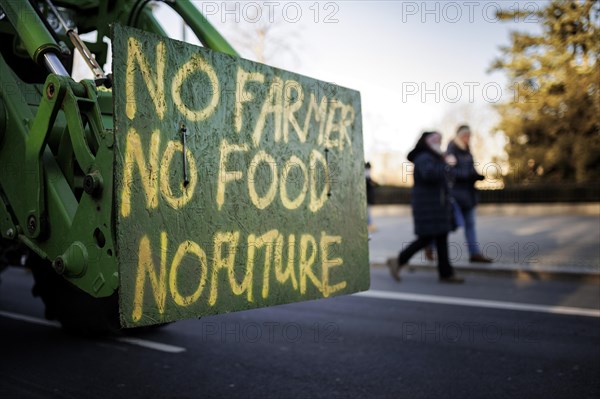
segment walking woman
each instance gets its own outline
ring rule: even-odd
[[[435,132],[424,132],[415,147],[408,155],[408,160],[414,163],[414,184],[411,198],[414,226],[414,231],[418,238],[402,251],[397,258],[389,259],[387,263],[392,276],[396,281],[400,281],[400,269],[407,264],[411,257],[417,252],[433,241],[435,242],[438,255],[438,270],[440,282],[451,283],[463,283],[464,279],[455,275],[454,270],[449,261],[448,252],[448,234],[454,227],[454,217],[449,190],[450,183],[454,178],[456,159],[453,155],[445,157],[441,149],[441,133]]]
[[[477,198],[477,191],[474,185],[476,181],[486,178],[475,170],[473,157],[471,153],[469,144],[471,135],[471,131],[468,125],[460,125],[457,130],[457,136],[448,144],[447,153],[455,156],[457,161],[456,167],[456,178],[452,188],[451,193],[465,222],[464,231],[470,257],[470,262],[488,263],[492,263],[492,259],[487,257],[482,254],[477,238],[475,226]]]

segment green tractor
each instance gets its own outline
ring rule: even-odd
[[[32,292],[46,303],[46,318],[59,320],[65,328],[86,333],[105,333],[128,327],[158,325],[182,319],[352,293],[369,288],[369,278],[360,94],[355,91],[241,58],[189,0],[164,2],[179,14],[200,40],[202,48],[168,38],[152,11],[152,2],[136,0],[56,1],[1,0],[0,9],[0,269],[9,265],[30,267],[35,281]],[[72,79],[74,54],[80,54],[95,78],[78,82]],[[106,62],[112,49],[112,74],[106,74],[102,67]],[[85,42],[78,34],[96,32],[95,42]]]

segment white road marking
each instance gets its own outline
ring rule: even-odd
[[[168,353],[179,353],[187,351],[182,347],[156,342],[132,337],[119,337],[114,339],[120,342]],[[61,324],[55,321],[50,321],[26,315],[0,310],[0,316],[39,325],[59,328]]]
[[[51,321],[34,317],[21,314],[14,313],[0,310],[0,316],[13,319],[15,320],[24,321],[32,324],[36,324],[45,326],[56,327],[60,327],[59,323],[55,321]]]
[[[405,293],[375,290],[364,291],[353,295],[358,296],[373,298],[398,300],[429,303],[456,305],[498,309],[537,312],[567,315],[573,315],[591,317],[600,317],[600,310],[596,309],[531,304],[486,300],[444,296]]]
[[[187,351],[185,348],[157,342],[142,339],[131,337],[120,337],[115,340],[122,342],[143,347],[159,351],[170,353],[179,353]]]

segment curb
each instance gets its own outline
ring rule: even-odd
[[[523,267],[519,265],[503,265],[493,264],[489,266],[475,266],[463,264],[454,264],[453,266],[457,271],[465,273],[484,274],[488,274],[512,277],[519,279],[552,280],[563,280],[576,281],[588,283],[600,283],[600,273],[591,271],[585,271],[581,270],[575,271],[564,268],[550,269],[552,268],[542,268],[536,269],[529,267]],[[434,264],[410,264],[406,266],[406,270],[410,272],[419,271],[436,272],[438,267]],[[370,267],[386,268],[385,263],[379,262],[371,262]]]
[[[566,215],[589,216],[600,216],[600,202],[588,202],[586,203],[531,203],[513,204],[509,203],[503,204],[478,204],[476,208],[477,216],[517,216],[521,215],[530,216],[559,216]],[[410,204],[377,204],[371,206],[372,215],[375,217],[410,217],[412,214],[412,209]]]

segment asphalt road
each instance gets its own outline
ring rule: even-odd
[[[3,273],[0,297],[0,398],[139,398],[158,397],[181,398],[333,398],[420,398],[512,397],[595,398],[600,396],[600,296],[599,285],[569,281],[516,280],[498,276],[470,275],[464,286],[440,285],[432,272],[407,273],[400,284],[392,282],[384,268],[372,268],[372,289],[364,296],[347,296],[177,322],[163,328],[132,336],[93,340],[70,336],[52,324],[44,324],[42,302],[30,296],[31,276],[23,269],[9,269]]]

